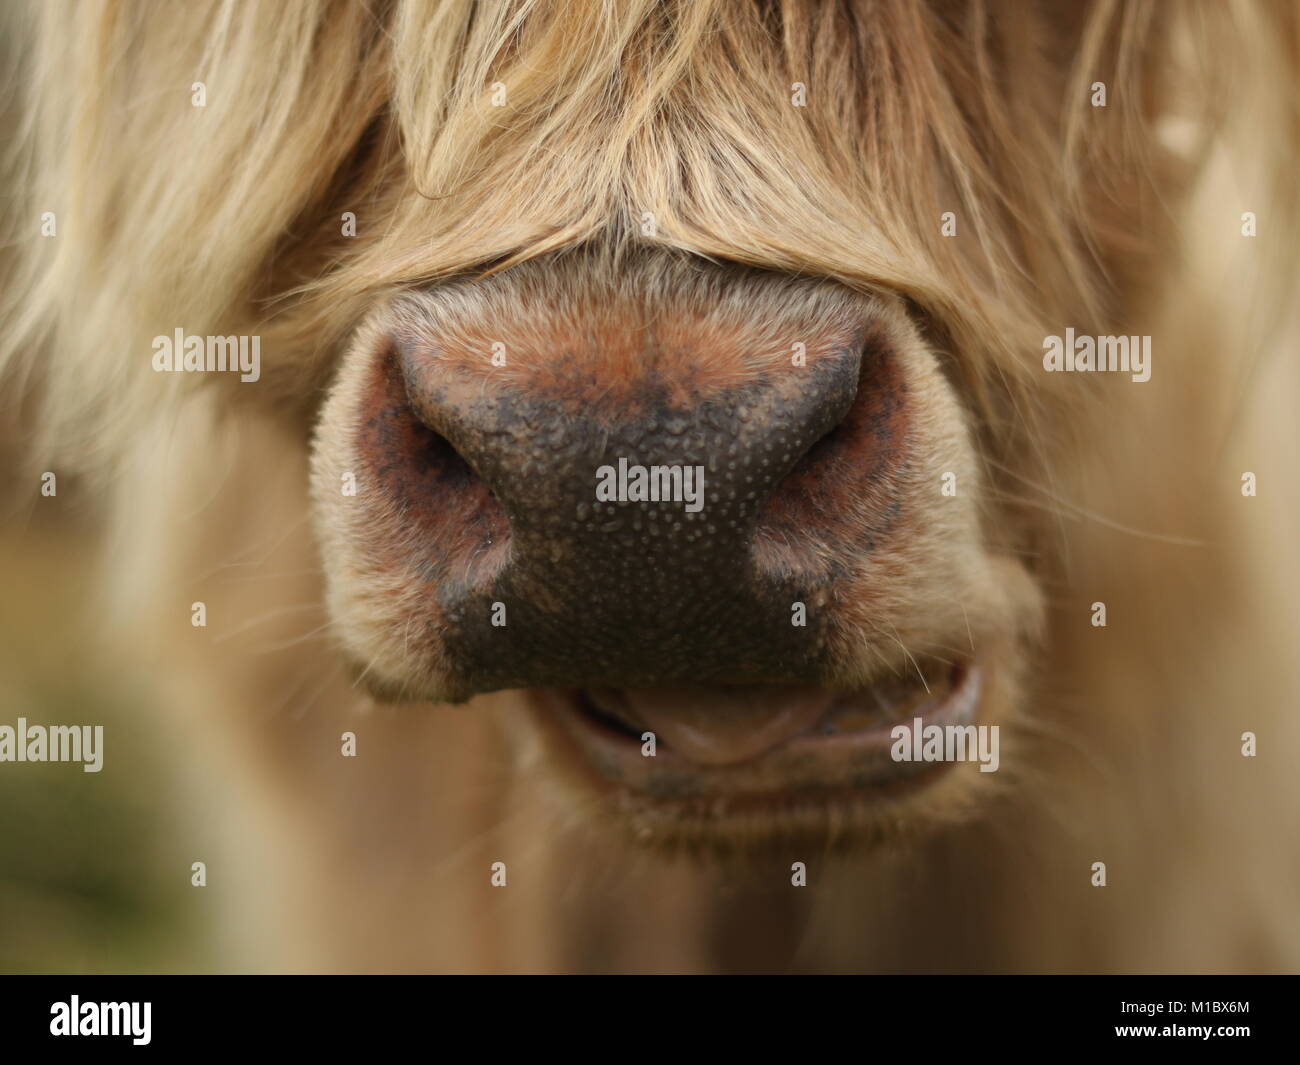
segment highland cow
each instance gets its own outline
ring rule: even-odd
[[[34,471],[72,471],[109,518],[103,598],[122,663],[193,729],[178,758],[222,762],[230,788],[210,814],[238,827],[227,964],[232,969],[530,971],[1201,971],[1294,969],[1300,959],[1296,680],[1295,286],[1300,18],[1294,5],[961,0],[341,1],[35,4],[19,77],[25,107],[13,154],[3,367]],[[154,372],[155,339],[255,340],[259,372]],[[1051,339],[1133,340],[1112,374],[1046,366]],[[668,493],[598,492],[604,470],[650,470]]]

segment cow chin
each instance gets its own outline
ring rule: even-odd
[[[528,263],[489,277],[399,294],[360,324],[319,421],[313,452],[313,494],[334,626],[362,684],[382,699],[456,703],[489,694],[522,758],[543,751],[576,807],[615,815],[640,841],[733,851],[809,833],[826,840],[890,837],[969,814],[1015,748],[1007,736],[1042,607],[1033,578],[1014,554],[1015,538],[983,486],[971,430],[957,391],[899,299],[822,281],[650,253],[612,263],[591,251]]]

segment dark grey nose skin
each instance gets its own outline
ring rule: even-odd
[[[447,566],[437,574],[436,594],[450,628],[443,640],[455,669],[475,692],[518,687],[651,686],[675,683],[772,683],[816,679],[824,652],[824,629],[814,611],[798,626],[794,606],[814,593],[797,574],[762,571],[753,554],[755,528],[762,508],[808,451],[844,419],[857,393],[862,355],[860,338],[817,362],[691,402],[672,405],[669,390],[651,368],[637,381],[635,399],[577,408],[559,398],[525,395],[501,382],[459,376],[425,346],[396,344],[392,364],[419,430],[441,439],[433,447],[409,449],[422,463],[446,463],[447,470],[424,471],[454,509],[454,493],[488,490],[502,512],[491,526],[509,545],[493,544],[494,565]],[[636,480],[636,468],[676,467],[684,477],[658,480],[673,499],[610,501],[609,492]]]

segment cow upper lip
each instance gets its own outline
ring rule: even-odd
[[[552,718],[556,717],[599,777],[651,797],[674,799],[726,795],[737,797],[861,787],[894,782],[934,768],[931,764],[897,761],[891,757],[892,729],[918,718],[926,724],[970,724],[978,714],[982,682],[981,670],[974,661],[950,665],[919,666],[912,677],[890,677],[864,689],[846,693],[823,692],[823,705],[806,704],[778,726],[768,726],[765,743],[748,743],[742,727],[716,745],[691,734],[692,720],[665,729],[673,714],[666,702],[647,717],[637,717],[638,702],[606,689],[542,693]],[[693,693],[702,702],[687,715],[703,721],[707,714],[707,693]],[[813,700],[814,694],[803,688],[791,690],[792,699]],[[763,698],[780,700],[780,694],[765,688]],[[654,734],[653,748],[647,747],[650,732]],[[647,723],[655,717],[659,730]]]

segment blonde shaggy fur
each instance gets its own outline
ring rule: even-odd
[[[1294,325],[1285,315],[1295,285],[1298,19],[1292,4],[1061,3],[640,3],[39,4],[21,78],[29,103],[12,154],[3,368],[38,469],[81,470],[113,518],[104,571],[120,651],[199,732],[223,737],[231,790],[247,823],[248,903],[239,907],[229,965],[327,969],[1288,970],[1300,959],[1294,640],[1298,618]],[[309,426],[354,332],[379,301],[422,284],[497,272],[581,245],[612,243],[820,277],[908,304],[960,393],[981,461],[983,542],[1026,561],[1048,609],[1002,795],[957,829],[918,835],[910,846],[832,859],[807,852],[719,867],[666,862],[634,846],[561,789],[507,693],[437,710],[373,706],[338,665],[306,499]],[[264,383],[250,388],[149,371],[150,337],[185,331],[263,336]],[[1041,338],[1065,329],[1154,336],[1153,380],[1141,386],[1040,372]],[[364,735],[365,757],[340,767],[338,735]],[[211,640],[195,640],[187,608],[208,603]],[[488,890],[486,868],[507,858],[511,887]],[[790,859],[814,871],[807,891],[789,889]],[[33,237],[41,210],[57,212],[58,238]],[[357,213],[357,239],[339,236],[340,212]],[[1260,756],[1241,757],[1242,732],[1259,735]],[[1108,604],[1107,628],[1087,624],[1094,601]],[[187,88],[205,81],[209,105],[191,107]],[[1093,82],[1108,86],[1108,107],[1087,105]],[[1238,236],[1246,210],[1258,215],[1259,236]],[[1107,862],[1108,887],[1090,885],[1092,862]],[[1244,470],[1259,476],[1257,499],[1238,490]],[[944,210],[958,216],[958,237],[940,235]],[[792,83],[807,85],[807,107],[790,106]]]

